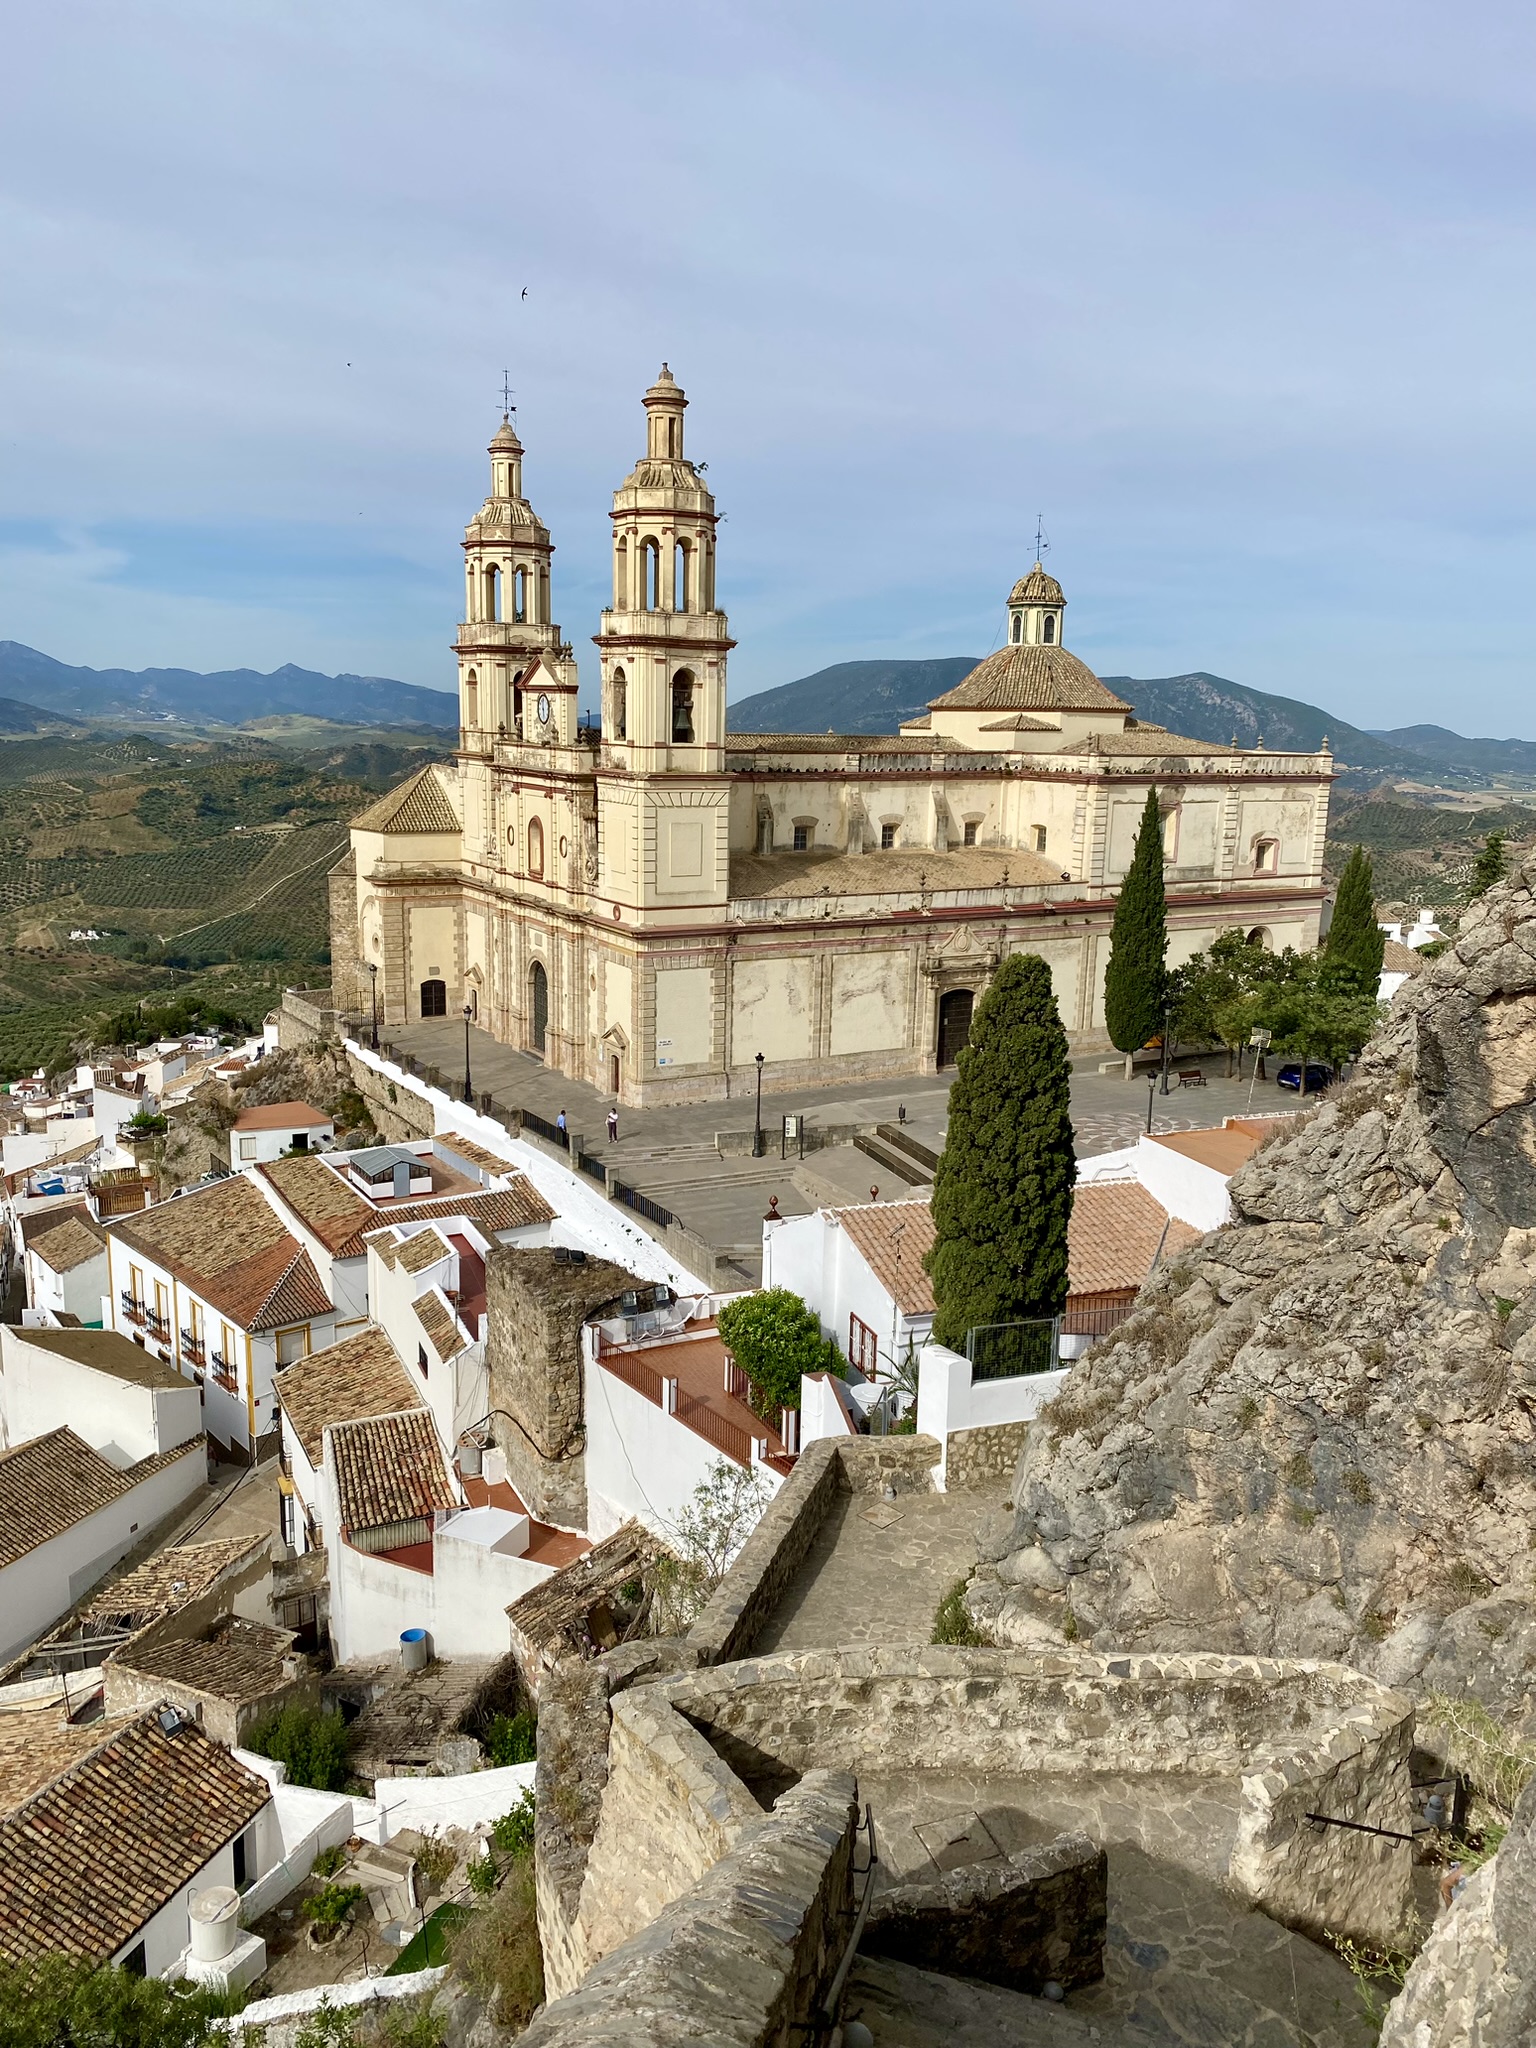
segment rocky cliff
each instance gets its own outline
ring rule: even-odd
[[[972,1609],[1005,1642],[1062,1631],[1108,1645],[1226,1649],[1336,1657],[1399,1687],[1475,1692],[1495,1713],[1536,1719],[1536,1551],[1536,896],[1536,863],[1473,907],[1454,948],[1402,991],[1347,1090],[1265,1147],[1232,1183],[1235,1219],[1159,1277],[1115,1341],[1087,1355],[1029,1438],[1015,1475],[1013,1523],[971,1585]]]

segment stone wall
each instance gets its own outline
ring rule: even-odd
[[[1007,1857],[947,1871],[934,1882],[900,1885],[878,1892],[860,1943],[861,1953],[886,1956],[914,1967],[998,1983],[1037,1996],[1052,1979],[1068,1991],[1100,1980],[1107,1925],[1107,1856],[1104,1849],[1082,1835],[1067,1835]]]
[[[808,1445],[686,1639],[697,1663],[713,1665],[745,1657],[809,1551],[838,1493],[881,1494],[888,1482],[898,1492],[933,1491],[932,1470],[940,1456],[940,1446],[931,1437],[821,1438]]]
[[[506,1454],[510,1481],[535,1517],[571,1528],[586,1528],[588,1509],[585,1472],[582,1325],[597,1308],[639,1282],[621,1266],[592,1258],[580,1266],[556,1258],[552,1249],[497,1246],[487,1259],[488,1371],[496,1441]]]
[[[1095,1653],[974,1651],[937,1647],[782,1655],[677,1677],[651,1689],[709,1738],[722,1757],[761,1778],[770,1764],[792,1773],[833,1766],[879,1775],[899,1758],[904,1769],[1016,1776],[1035,1772],[1161,1774],[1227,1779],[1241,1786],[1229,1870],[1230,1881],[1264,1911],[1290,1925],[1389,1943],[1408,1918],[1411,1876],[1408,1846],[1365,1833],[1307,1826],[1308,1812],[1406,1832],[1412,1705],[1357,1674],[1326,1664],[1207,1655],[1113,1657]]]
[[[350,1084],[368,1105],[376,1128],[385,1139],[392,1142],[404,1142],[433,1137],[435,1127],[433,1107],[425,1096],[408,1087],[400,1087],[349,1050],[347,1060]]]
[[[327,987],[319,989],[286,989],[277,1011],[278,1044],[282,1050],[305,1050],[317,1042],[324,1043],[338,1038],[338,1021],[332,990]]]
[[[782,1797],[770,1815],[757,1814],[742,1828],[731,1849],[697,1884],[593,1968],[579,1988],[548,2005],[520,2038],[525,2048],[581,2048],[623,2041],[627,2048],[674,2048],[685,2042],[719,2044],[719,2048],[795,2048],[818,2035],[811,2018],[824,2000],[851,1930],[856,1809],[853,1780],[844,1774],[818,1771]]]
[[[954,1492],[997,1488],[1011,1479],[1031,1426],[1028,1420],[958,1430],[949,1436],[947,1443],[946,1490]]]

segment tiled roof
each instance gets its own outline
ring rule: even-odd
[[[1037,561],[1024,577],[1018,580],[1010,593],[1009,604],[1031,603],[1057,605],[1064,605],[1065,601],[1061,585]]]
[[[440,1363],[444,1363],[468,1347],[468,1341],[453,1313],[436,1290],[430,1290],[413,1302],[414,1312]]]
[[[1025,712],[1017,712],[991,721],[980,728],[984,732],[1006,731],[1029,732],[1060,732],[1060,726]]]
[[[354,829],[404,835],[443,833],[458,833],[461,829],[460,822],[438,776],[429,765],[372,804],[351,822]]]
[[[932,1315],[935,1309],[932,1284],[921,1262],[935,1240],[932,1214],[927,1201],[906,1201],[846,1208],[831,1212],[863,1256],[878,1281],[905,1315]]]
[[[309,1257],[247,1175],[236,1175],[112,1223],[109,1234],[176,1276],[211,1306],[247,1331],[325,1314],[331,1307]]]
[[[511,1161],[496,1154],[474,1140],[458,1132],[439,1133],[436,1143],[457,1159],[483,1169],[494,1175],[509,1175],[518,1171]]]
[[[73,1218],[90,1223],[91,1213],[88,1202],[78,1198],[53,1206],[23,1213],[20,1220],[23,1244],[28,1250],[43,1236],[60,1227],[66,1219]],[[27,1172],[39,1171],[30,1167]]]
[[[453,1197],[428,1198],[391,1205],[387,1211],[377,1211],[381,1223],[423,1222],[462,1217],[472,1222],[488,1237],[503,1231],[552,1221],[556,1213],[531,1182],[520,1176],[505,1189],[484,1190]]]
[[[233,1537],[162,1550],[139,1565],[94,1589],[77,1612],[83,1624],[101,1623],[140,1627],[196,1600],[213,1587],[226,1571],[252,1558],[257,1551],[268,1549],[272,1540],[268,1533]]]
[[[1184,737],[1151,726],[1133,726],[1122,732],[1100,733],[1067,743],[1054,751],[1058,754],[1080,755],[1098,753],[1120,757],[1201,756],[1225,757],[1237,754],[1240,750],[1226,744]]]
[[[906,730],[897,734],[858,733],[792,734],[727,733],[725,747],[728,754],[826,753],[869,755],[929,754],[951,751],[964,754],[972,751],[961,741],[948,737],[940,739]]]
[[[174,1369],[122,1335],[105,1329],[16,1330],[12,1339],[98,1371],[129,1384],[148,1387],[189,1389],[191,1383]]]
[[[987,658],[947,692],[930,702],[929,710],[964,709],[995,711],[1101,710],[1128,711],[1132,708],[1108,689],[1081,660],[1062,645],[1010,644]]]
[[[1279,1120],[1269,1120],[1266,1124],[1231,1121],[1220,1128],[1157,1134],[1148,1140],[1227,1177],[1238,1171],[1271,1133]]]
[[[330,1423],[348,1422],[420,1407],[420,1398],[384,1330],[371,1324],[341,1342],[313,1354],[276,1374],[273,1389],[313,1469],[321,1466],[323,1430]]]
[[[292,1654],[293,1634],[232,1615],[221,1620],[203,1635],[140,1644],[130,1643],[112,1654],[110,1662],[148,1677],[238,1703],[260,1699],[277,1691],[285,1682],[283,1661]]]
[[[102,1721],[75,1726],[66,1721],[60,1709],[50,1708],[40,1712],[0,1714],[0,1819],[4,1818],[100,1743],[104,1731]]]
[[[129,1492],[134,1486],[183,1456],[206,1456],[206,1439],[202,1436],[122,1470],[111,1465],[101,1454],[65,1426],[0,1454],[0,1569],[11,1564]]]
[[[330,1441],[334,1463],[339,1518],[344,1531],[364,1530],[429,1518],[436,1510],[454,1508],[460,1503],[450,1481],[431,1415],[418,1405],[409,1412],[342,1424],[331,1429]]]
[[[35,1236],[28,1249],[55,1273],[66,1273],[106,1252],[105,1237],[96,1226],[76,1215],[71,1215],[53,1229]]]
[[[291,1211],[335,1256],[359,1256],[363,1251],[362,1233],[375,1221],[377,1213],[371,1204],[334,1169],[314,1154],[302,1154],[261,1165],[257,1169]]]
[[[857,897],[965,889],[993,889],[1058,883],[1063,878],[1060,862],[1026,849],[959,848],[941,852],[923,848],[891,848],[852,854],[833,851],[763,855],[736,854],[730,857],[730,893],[733,898]]]
[[[12,1961],[30,1961],[41,1953],[55,1952],[96,1960],[113,1955],[269,1803],[270,1787],[188,1721],[168,1733],[155,1709],[116,1727],[0,1822],[0,1953]]]
[[[452,1254],[452,1247],[436,1228],[430,1225],[399,1245],[395,1261],[401,1269],[414,1276]]]
[[[1170,1217],[1150,1193],[1136,1182],[1088,1182],[1076,1188],[1068,1233],[1069,1285],[1072,1295],[1135,1291],[1147,1280],[1160,1249],[1164,1261],[1188,1244],[1197,1241],[1201,1233]]]
[[[1393,939],[1386,939],[1384,946],[1382,967],[1384,972],[1415,975],[1423,971],[1426,963],[1418,952]]]
[[[303,1102],[286,1101],[273,1104],[256,1106],[242,1110],[234,1122],[233,1129],[237,1132],[310,1128],[329,1126],[334,1121],[331,1117]]]

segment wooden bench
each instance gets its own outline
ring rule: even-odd
[[[1180,1087],[1203,1087],[1207,1084],[1203,1070],[1197,1069],[1181,1070],[1178,1074],[1178,1083]]]

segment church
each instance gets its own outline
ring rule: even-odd
[[[612,606],[599,617],[600,725],[580,722],[574,651],[552,616],[551,536],[524,495],[522,442],[507,418],[489,443],[490,493],[465,532],[465,615],[457,635],[461,740],[452,764],[428,767],[357,816],[330,885],[335,1001],[391,1025],[467,1009],[490,1034],[633,1105],[729,1098],[754,1086],[759,1058],[768,1090],[927,1073],[949,1066],[967,1037],[973,1006],[1001,958],[1020,948],[1045,958],[1074,1052],[1104,1051],[1103,986],[1114,906],[1150,787],[1162,808],[1171,964],[1233,928],[1265,947],[1316,945],[1332,757],[1212,745],[1143,722],[1065,646],[1065,594],[1038,561],[1007,595],[1001,648],[892,735],[731,734],[727,714],[728,619],[719,605],[716,502],[685,446],[685,395],[665,365],[644,397],[646,449],[612,498]]]

